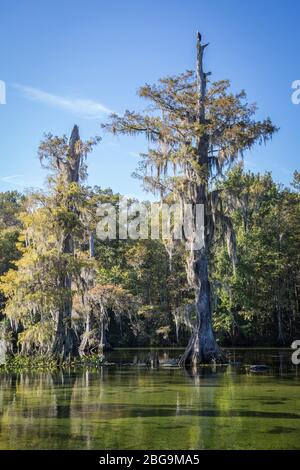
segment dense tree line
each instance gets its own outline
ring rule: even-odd
[[[192,209],[191,223],[193,236],[185,235],[186,265],[187,282],[194,292],[196,321],[193,326],[189,343],[180,361],[182,365],[212,362],[222,362],[224,358],[215,338],[212,326],[211,282],[210,277],[210,262],[213,258],[213,246],[217,239],[226,239],[229,254],[235,264],[235,237],[230,214],[225,212],[222,192],[218,190],[218,185],[227,169],[242,158],[244,152],[255,145],[268,141],[277,130],[269,118],[262,121],[257,121],[255,115],[256,107],[247,102],[245,92],[234,94],[229,90],[229,81],[208,82],[209,73],[204,71],[203,60],[204,52],[208,44],[203,44],[201,34],[197,33],[197,62],[196,73],[189,71],[174,77],[169,77],[159,80],[158,84],[143,86],[138,93],[150,104],[146,112],[126,111],[124,115],[112,115],[109,123],[105,124],[104,128],[117,135],[144,135],[149,141],[148,152],[143,155],[139,174],[145,187],[154,193],[159,193],[162,200],[169,198],[180,203],[183,208],[189,205]],[[203,209],[203,244],[200,243],[200,230],[197,226],[197,208],[201,205]]]
[[[55,238],[60,232],[64,217],[71,217],[62,206],[69,197],[84,218],[97,201],[116,201],[117,197],[111,190],[75,186],[71,194],[63,188],[63,196],[55,193],[22,195],[15,192],[1,193],[0,217],[1,313],[1,334],[11,350],[26,353],[51,353],[55,344],[55,311],[70,295],[69,289],[59,287],[60,278],[68,272],[72,272],[71,303],[71,320],[75,333],[75,342],[82,353],[101,351],[103,347],[149,346],[184,346],[189,338],[190,330],[195,322],[195,313],[193,309],[193,292],[187,281],[185,273],[185,252],[179,244],[173,246],[171,266],[169,253],[161,240],[94,240],[94,257],[90,258],[90,227],[74,226],[75,256],[68,254],[63,258]],[[215,244],[211,272],[213,322],[218,340],[224,345],[263,346],[289,345],[300,333],[299,292],[300,214],[299,173],[295,172],[294,181],[289,189],[276,184],[269,173],[263,175],[246,172],[240,165],[228,173],[219,188],[223,195],[224,204],[231,215],[236,236],[236,267],[234,268],[223,240]],[[85,291],[86,305],[82,303],[83,284],[93,284]]]
[[[46,190],[23,195],[13,192],[0,193],[0,264],[1,340],[7,351],[52,356],[63,360],[71,356],[101,355],[105,349],[118,346],[161,346],[188,345],[181,359],[183,365],[197,362],[224,361],[218,342],[228,345],[287,345],[299,335],[300,175],[296,172],[289,188],[276,184],[269,173],[262,175],[244,171],[242,161],[243,153],[254,145],[266,142],[277,130],[270,120],[256,121],[255,116],[256,107],[247,103],[245,92],[232,94],[228,81],[210,82],[202,67],[205,46],[197,36],[197,70],[160,80],[157,85],[141,87],[140,95],[152,104],[146,113],[126,112],[123,116],[114,115],[101,127],[115,134],[145,135],[149,142],[149,151],[143,155],[137,174],[146,189],[159,194],[161,202],[192,205],[192,224],[196,228],[196,208],[199,203],[204,207],[204,231],[202,248],[195,246],[195,239],[186,237],[181,243],[173,239],[143,240],[122,239],[102,240],[95,236],[98,204],[108,202],[118,207],[119,195],[110,190],[86,186],[87,166],[86,157],[102,139],[96,137],[84,142],[80,139],[78,126],[74,126],[71,137],[47,134],[38,149],[38,155],[49,176]]]

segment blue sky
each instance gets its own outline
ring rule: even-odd
[[[57,134],[70,133],[74,122],[79,125],[82,138],[101,133],[100,125],[110,111],[122,112],[126,109],[142,109],[144,104],[136,95],[137,88],[146,82],[152,83],[162,76],[175,74],[195,66],[195,36],[198,29],[210,44],[206,56],[206,67],[213,72],[213,80],[229,78],[234,91],[245,89],[251,102],[258,102],[258,117],[270,116],[281,130],[266,147],[256,147],[246,155],[246,167],[255,171],[271,170],[276,180],[288,185],[295,169],[299,169],[300,139],[300,107],[291,103],[291,83],[300,78],[299,48],[300,40],[300,4],[298,0],[286,0],[281,2],[252,0],[160,0],[130,0],[124,1],[84,0],[0,0],[0,79],[7,84],[7,105],[0,105],[0,191],[42,186],[46,175],[37,158],[37,147],[45,131]],[[103,140],[89,158],[89,184],[95,184],[138,197],[144,197],[140,185],[131,175],[138,163],[138,153],[146,149],[142,138],[114,138],[105,134]]]

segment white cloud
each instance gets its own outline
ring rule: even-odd
[[[113,141],[108,141],[106,142],[104,141],[103,140],[102,145],[104,145],[111,148],[116,148],[120,146],[121,145],[117,142]]]
[[[4,183],[18,185],[23,185],[24,183],[24,177],[25,176],[16,174],[17,175],[12,175],[0,177],[0,181]]]
[[[18,84],[15,84],[14,87],[19,90],[22,94],[24,96],[28,99],[42,103],[52,107],[57,108],[63,109],[80,115],[86,118],[98,118],[106,114],[110,114],[114,112],[102,104],[93,100],[73,98],[61,96],[46,92],[37,88],[22,85]]]

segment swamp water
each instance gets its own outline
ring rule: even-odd
[[[143,362],[149,351],[141,350],[117,350],[107,355],[107,359],[115,364],[95,371],[83,370],[67,372],[26,372],[14,374],[0,373],[0,449],[164,449],[300,449],[300,370],[291,363],[291,350],[234,350],[226,350],[234,364],[224,367],[203,367],[197,374],[173,367],[161,366],[157,369],[128,364]],[[157,350],[161,361],[165,361],[179,355],[179,350]],[[250,364],[267,364],[269,369],[261,373],[250,373],[246,366]]]

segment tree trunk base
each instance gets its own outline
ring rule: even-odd
[[[70,357],[74,357],[78,355],[78,350],[76,346],[76,336],[74,332],[70,327],[65,330],[61,328],[57,330],[56,335],[52,349],[52,355],[57,358],[59,362],[63,362],[65,360]]]
[[[223,364],[226,362],[226,358],[224,354],[219,347],[212,335],[203,335],[203,337],[199,336],[199,332],[195,331],[192,336],[184,353],[179,360],[179,365],[184,367],[189,366],[193,366],[203,364]]]

